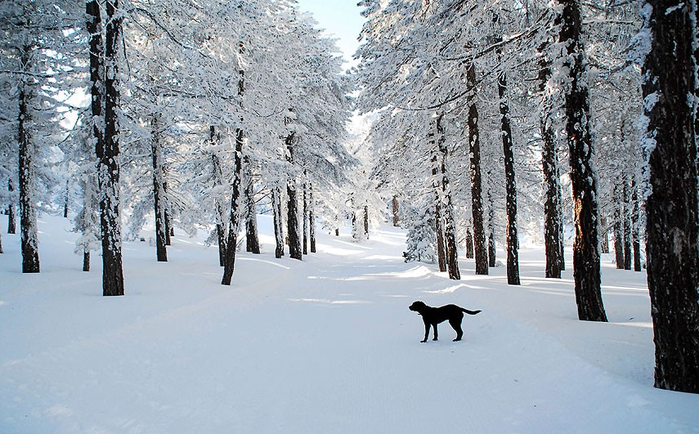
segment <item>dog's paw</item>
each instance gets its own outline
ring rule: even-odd
[[[424,343],[428,342],[426,341],[428,340],[422,340],[419,342]]]

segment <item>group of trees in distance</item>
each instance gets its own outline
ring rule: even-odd
[[[696,117],[698,8],[695,1],[581,0],[360,0],[365,21],[355,68],[345,73],[335,44],[293,0],[88,0],[84,1],[4,0],[0,7],[0,205],[8,217],[8,234],[20,230],[23,273],[40,272],[37,212],[72,209],[85,272],[90,270],[90,251],[101,252],[104,296],[125,294],[121,254],[122,239],[135,239],[149,219],[155,227],[155,259],[166,262],[174,227],[192,233],[200,228],[211,232],[210,243],[218,246],[223,285],[231,285],[237,248],[244,241],[248,252],[260,253],[255,216],[262,207],[273,215],[276,239],[275,255],[298,259],[315,250],[315,221],[322,221],[330,232],[351,220],[355,239],[367,238],[372,220],[383,220],[393,210],[393,220],[408,230],[407,260],[435,261],[451,279],[460,279],[458,251],[475,260],[477,275],[497,265],[496,244],[503,242],[508,285],[520,284],[518,249],[522,235],[543,242],[546,255],[545,277],[558,279],[567,265],[573,269],[579,319],[607,321],[601,293],[600,254],[609,252],[612,239],[617,267],[648,273],[656,347],[656,386],[699,393],[699,276]],[[355,109],[367,123],[367,134],[353,138],[346,129]],[[573,239],[573,264],[566,264],[563,254],[567,237]]]

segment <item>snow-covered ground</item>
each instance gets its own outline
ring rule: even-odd
[[[521,250],[521,287],[507,286],[503,268],[491,269],[491,276],[475,277],[473,261],[461,259],[463,281],[450,281],[431,265],[403,262],[404,232],[387,227],[375,232],[367,243],[355,244],[346,235],[338,238],[320,234],[318,253],[303,260],[274,259],[270,220],[261,216],[263,255],[239,254],[232,287],[221,286],[216,248],[204,246],[200,238],[175,237],[168,263],[156,263],[154,248],[143,242],[124,243],[126,297],[101,297],[101,263],[95,253],[92,273],[81,272],[81,257],[73,254],[75,237],[67,220],[44,216],[40,223],[41,274],[22,276],[18,235],[1,235],[6,254],[0,255],[0,433],[508,433],[699,433],[699,396],[658,390],[652,387],[654,355],[645,274],[615,270],[608,256],[603,257],[603,293],[609,324],[578,322],[570,269],[561,280],[543,279],[543,249],[534,247]],[[464,318],[465,341],[453,343],[454,331],[445,323],[440,328],[440,342],[419,343],[424,331],[421,318],[406,307],[417,298],[431,305],[454,303],[484,312]],[[7,217],[1,216],[0,226],[4,231]]]

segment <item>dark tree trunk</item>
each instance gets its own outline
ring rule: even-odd
[[[438,167],[438,160],[434,143],[433,132],[430,131],[430,144],[433,148],[433,155],[431,160],[432,166],[433,183],[435,202],[435,226],[437,253],[438,264],[440,272],[447,272],[448,268],[447,262],[446,247],[444,235],[444,223],[440,190],[438,179],[439,168]]]
[[[69,185],[69,181],[66,181],[65,196],[63,215],[64,218],[68,218],[69,206],[70,194]]]
[[[624,269],[624,247],[623,224],[622,218],[623,212],[622,207],[622,200],[618,183],[614,186],[614,238],[616,269]]]
[[[549,96],[544,95],[544,106],[540,122],[540,130],[543,143],[542,160],[546,199],[544,205],[544,230],[546,263],[545,272],[546,278],[561,278],[561,272],[564,268],[563,247],[562,198],[560,183],[560,172],[556,138],[553,126],[551,101]],[[539,91],[544,93],[551,74],[550,64],[544,55],[539,64]],[[540,47],[540,51],[546,51],[547,45]]]
[[[0,254],[3,254],[4,253],[2,243],[2,237],[0,232]]]
[[[280,259],[284,254],[284,246],[283,223],[282,209],[281,190],[276,185],[272,189],[272,200],[273,216],[275,235],[275,258]]]
[[[83,265],[82,269],[85,273],[90,271],[90,260],[91,254],[89,249],[84,249],[83,252]]]
[[[509,107],[507,99],[507,88],[506,77],[504,73],[500,73],[498,77],[499,106],[501,115],[501,126],[503,145],[506,188],[506,207],[508,219],[507,234],[507,272],[508,284],[513,285],[520,285],[518,253],[517,208],[517,195],[514,160],[514,149],[509,111]]]
[[[494,232],[495,221],[495,215],[494,204],[491,189],[488,189],[488,194],[487,192],[489,208],[488,215],[488,257],[489,267],[496,267],[497,263],[496,250],[496,244]]]
[[[601,234],[600,247],[600,252],[603,254],[609,254],[609,232],[607,224],[607,219],[604,217],[600,217],[600,226],[604,232]]]
[[[693,94],[698,86],[693,58],[692,46],[695,40],[695,16],[691,16],[691,8],[683,4],[678,7],[670,0],[647,1],[652,7],[652,13],[645,24],[650,28],[652,39],[650,52],[645,59],[643,70],[643,94],[649,122],[645,140],[645,150],[648,154],[651,193],[646,202],[647,224],[647,265],[655,348],[655,387],[699,394],[699,257],[697,253],[699,240],[697,190],[697,153],[694,104],[688,104],[688,95]]]
[[[468,227],[467,229],[465,241],[466,245],[466,256],[469,260],[474,258],[474,254],[473,237],[471,227]]]
[[[154,205],[155,222],[156,254],[158,262],[167,262],[166,235],[167,231],[165,219],[165,203],[164,178],[164,166],[162,145],[162,141],[160,135],[160,114],[153,114],[151,120],[151,133],[152,155]]]
[[[450,183],[447,171],[446,161],[448,156],[448,150],[445,144],[445,134],[442,122],[444,113],[440,113],[435,120],[438,150],[441,155],[441,162],[440,166],[441,178],[441,190],[444,206],[444,235],[446,259],[449,278],[452,280],[460,280],[460,272],[458,262],[458,252],[456,238],[456,225],[454,219],[454,213]]]
[[[295,183],[293,180],[289,180],[287,187],[287,195],[288,199],[287,206],[287,228],[289,248],[289,254],[292,259],[302,260],[302,254],[301,237],[299,231],[299,225],[298,210],[297,195]]]
[[[482,198],[482,188],[481,165],[478,112],[475,100],[469,107],[468,125],[469,131],[469,142],[471,155],[470,166],[472,202],[472,210],[475,259],[475,273],[479,275],[488,275],[488,257],[484,225]],[[467,75],[469,88],[476,85],[476,75],[475,66],[472,62],[468,69]]]
[[[19,150],[19,190],[20,226],[22,261],[22,273],[40,273],[40,265],[38,251],[37,215],[34,203],[35,189],[34,149],[29,132],[26,127],[31,115],[28,102],[29,97],[25,82],[21,82],[19,90],[19,105],[18,128]],[[28,51],[25,50],[22,57],[23,65],[29,64]]]
[[[399,212],[399,204],[398,197],[394,195],[392,201],[393,224],[394,227],[399,227],[400,223]]]
[[[632,216],[632,233],[633,257],[634,271],[638,272],[642,271],[641,258],[641,247],[640,240],[641,236],[640,231],[640,201],[638,195],[638,186],[634,178],[632,185],[632,205],[633,209]]]
[[[224,271],[222,279],[222,285],[230,285],[234,273],[238,232],[240,227],[241,213],[240,207],[242,190],[242,150],[244,139],[244,133],[242,129],[236,129],[235,151],[234,162],[234,178],[232,186],[231,201],[228,234],[226,244],[224,266]]]
[[[292,259],[302,260],[302,254],[301,235],[299,231],[298,201],[297,198],[296,183],[294,179],[289,179],[287,183],[287,229],[289,249],[289,254]],[[285,142],[287,149],[287,159],[289,163],[293,164],[294,158],[294,148],[297,140],[295,132],[291,132],[287,137]]]
[[[631,222],[631,202],[628,182],[624,176],[623,193],[623,208],[624,244],[624,270],[631,270],[632,254],[631,243],[632,245]]]
[[[14,184],[12,178],[9,178],[8,183],[8,189],[10,200],[10,202],[7,208],[8,221],[7,234],[16,234],[16,217],[14,201]]]
[[[172,243],[172,237],[174,237],[174,228],[172,220],[172,216],[170,210],[170,206],[169,201],[166,200],[164,204],[164,211],[165,233],[165,242],[166,246],[170,246]],[[163,165],[163,189],[164,197],[168,199],[167,165]]]
[[[93,135],[96,140],[97,171],[98,176],[103,268],[103,296],[124,296],[124,287],[121,245],[121,228],[119,204],[119,180],[120,176],[119,157],[119,139],[120,135],[118,113],[120,99],[118,66],[119,62],[119,51],[122,47],[122,20],[120,16],[118,0],[114,0],[106,4],[107,17],[104,50],[102,44],[99,2],[90,0],[86,5],[88,31],[90,35],[90,67],[93,125]],[[104,126],[100,125],[104,118]]]
[[[316,241],[315,220],[315,204],[313,194],[313,184],[309,182],[308,186],[309,198],[309,211],[308,215],[309,225],[310,249],[311,253],[316,253],[317,251]]]
[[[572,187],[576,230],[573,257],[573,261],[576,299],[579,319],[593,321],[607,321],[601,294],[601,281],[598,236],[597,181],[593,162],[593,146],[591,134],[589,102],[589,94],[585,79],[587,69],[584,49],[581,36],[582,20],[579,0],[558,0],[562,7],[562,25],[560,31],[560,41],[568,46],[564,66],[569,72],[570,84],[565,96],[566,130],[569,152],[571,171],[570,175]]]
[[[304,255],[308,255],[308,247],[309,243],[308,236],[308,219],[309,215],[308,196],[307,189],[308,185],[307,180],[304,180],[303,186],[303,201],[302,230],[303,234],[302,239],[302,249]],[[304,179],[306,178],[306,173],[304,170]]]
[[[246,208],[245,212],[246,216],[246,251],[255,254],[261,254],[257,221],[257,213],[254,192],[253,174],[249,157],[244,157],[245,169],[245,200]]]

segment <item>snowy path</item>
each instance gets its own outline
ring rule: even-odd
[[[538,278],[541,251],[523,251],[521,288],[508,287],[501,268],[488,277],[474,277],[472,262],[462,261],[463,282],[451,282],[428,265],[402,263],[403,234],[386,229],[374,235],[369,243],[358,245],[343,238],[322,237],[319,252],[301,262],[241,254],[232,288],[221,288],[214,249],[203,249],[192,240],[177,239],[168,264],[155,264],[151,247],[141,244],[126,245],[127,297],[112,299],[99,297],[99,273],[77,273],[78,259],[61,252],[66,243],[44,236],[44,270],[40,276],[20,276],[15,239],[3,237],[7,254],[0,258],[0,433],[411,433],[434,432],[512,433],[566,432],[605,433],[699,432],[698,397],[652,389],[652,337],[648,324],[648,303],[642,277],[605,268],[605,299],[611,324],[578,323],[569,279],[553,282]],[[406,308],[416,298],[433,305],[455,303],[484,313],[464,318],[465,338],[461,343],[450,342],[455,333],[444,323],[440,328],[440,342],[419,343],[424,329],[420,317]]]

